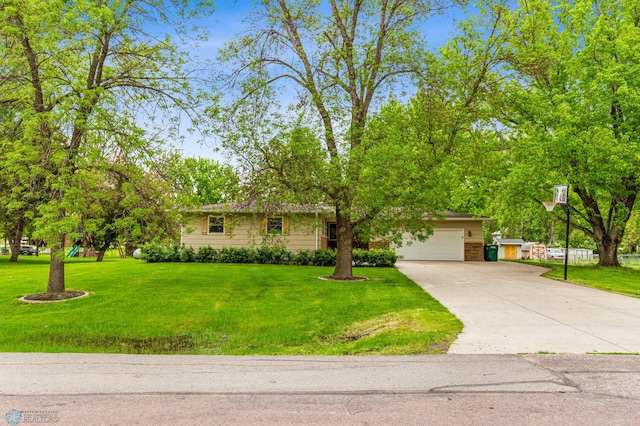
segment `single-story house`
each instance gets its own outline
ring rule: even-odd
[[[264,209],[258,209],[242,203],[209,204],[187,212],[188,219],[181,231],[181,244],[196,249],[203,246],[210,246],[214,248],[237,247],[258,247],[265,243],[272,245],[281,245],[292,251],[303,249],[322,249],[335,248],[337,244],[336,224],[331,207],[321,206],[288,205],[266,213]],[[410,234],[405,234],[402,246],[390,246],[406,260],[436,260],[483,261],[482,221],[488,218],[475,218],[471,215],[444,211],[444,220],[432,220],[434,234],[424,242],[413,240]],[[363,248],[387,248],[389,244],[382,241],[371,241],[366,245],[356,242],[353,246]]]
[[[494,238],[494,244],[498,245],[498,259],[511,260],[518,260],[522,258],[522,247],[525,242],[523,239],[512,239]]]

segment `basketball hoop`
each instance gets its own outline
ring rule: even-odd
[[[555,207],[555,206],[559,204],[558,202],[554,201],[543,201],[542,203],[548,212],[551,212]]]

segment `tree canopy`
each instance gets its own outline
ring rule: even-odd
[[[417,145],[429,142],[425,135],[392,134],[384,127],[392,121],[395,130],[403,125],[392,117],[394,108],[406,117],[422,113],[393,101],[384,111],[380,107],[405,91],[414,92],[415,83],[430,73],[432,59],[423,36],[422,25],[428,25],[427,18],[453,3],[449,2],[408,0],[303,2],[279,0],[274,2],[263,2],[254,15],[253,25],[246,34],[229,43],[221,55],[225,69],[232,70],[224,77],[235,95],[226,109],[214,112],[224,114],[224,142],[241,160],[248,181],[262,183],[262,196],[278,194],[280,200],[315,203],[324,202],[335,208],[338,254],[334,277],[351,278],[352,248],[356,232],[368,237],[373,223],[382,230],[406,227],[418,232],[425,230],[426,224],[420,219],[442,207],[442,197],[438,195],[437,173],[428,167],[419,169],[420,160],[429,166],[428,154]],[[454,142],[446,137],[437,140],[438,149],[447,150],[442,144]],[[277,101],[288,96],[283,105]],[[373,116],[379,114],[375,125]]]
[[[570,184],[571,192],[572,227],[583,231],[595,241],[600,255],[600,266],[618,265],[617,252],[637,197],[640,181],[640,116],[637,106],[640,94],[640,58],[637,47],[640,40],[640,12],[635,1],[617,0],[606,2],[587,0],[534,0],[519,3],[518,7],[510,8],[508,2],[487,2],[484,16],[495,23],[505,42],[502,48],[500,68],[504,80],[494,93],[494,112],[513,141],[510,174],[504,182],[506,189],[539,201],[550,200],[553,184]]]
[[[174,111],[187,110],[195,103],[185,68],[185,53],[179,50],[168,35],[150,33],[153,24],[181,31],[186,18],[212,11],[208,1],[193,5],[187,0],[170,2],[138,0],[123,2],[98,2],[87,0],[68,2],[48,2],[29,0],[6,0],[0,7],[0,56],[3,60],[0,70],[0,104],[10,112],[3,123],[3,159],[12,187],[3,193],[10,206],[9,217],[17,222],[35,218],[35,233],[52,245],[51,267],[47,292],[54,293],[64,292],[64,265],[62,257],[65,237],[77,231],[79,223],[78,211],[82,211],[89,201],[85,186],[88,174],[80,172],[102,158],[98,153],[104,147],[98,136],[103,132],[125,152],[150,151],[152,137],[138,124],[144,120],[147,126],[173,124]]]
[[[177,201],[184,206],[196,206],[237,201],[240,181],[239,177],[232,166],[207,158],[185,157],[174,153],[165,156],[162,162],[164,166],[162,174],[166,182],[171,182],[177,196]]]

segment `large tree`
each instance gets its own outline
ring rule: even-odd
[[[180,210],[186,207],[233,201],[237,191],[238,177],[230,166],[221,164],[212,159],[189,157],[185,158],[174,152],[148,158],[142,153],[126,155],[119,150],[94,166],[88,166],[88,172],[92,177],[85,180],[85,189],[89,190],[88,208],[80,214],[85,245],[97,249],[97,260],[101,261],[107,249],[114,244],[123,245],[131,248],[146,242],[176,242],[179,236]]]
[[[0,7],[0,51],[4,62],[0,79],[0,103],[10,104],[15,112],[12,122],[21,128],[20,136],[9,141],[11,156],[21,155],[19,161],[13,161],[15,175],[35,182],[35,187],[46,196],[46,201],[38,206],[37,232],[51,245],[51,262],[47,293],[64,293],[64,238],[78,229],[79,216],[74,213],[86,207],[86,194],[83,190],[83,162],[92,159],[93,140],[87,136],[97,130],[106,130],[122,136],[119,140],[131,147],[144,149],[142,131],[135,123],[143,113],[148,124],[159,123],[165,113],[175,106],[186,108],[191,103],[184,66],[184,55],[166,35],[149,33],[155,25],[180,29],[185,17],[209,11],[209,1],[193,6],[186,0],[169,2],[144,0],[110,1],[77,0],[70,2],[48,2],[32,0],[4,0]]]
[[[175,241],[179,233],[179,207],[176,202],[176,198],[170,184],[143,163],[139,164],[119,157],[116,161],[112,161],[100,167],[93,167],[84,173],[92,174],[83,179],[87,193],[87,208],[79,213],[84,247],[93,247],[97,252],[97,261],[101,262],[107,250],[114,245],[123,246],[132,249],[137,245],[150,241]]]
[[[20,247],[23,236],[28,235],[34,230],[33,221],[37,214],[37,206],[48,200],[43,191],[44,174],[42,158],[45,157],[43,150],[46,147],[31,143],[24,138],[26,129],[23,111],[25,106],[12,90],[8,90],[0,95],[0,163],[2,171],[0,178],[0,215],[5,236],[10,241],[11,251],[10,261],[17,262],[20,251]],[[5,87],[10,81],[18,78],[13,68],[8,46],[4,46],[5,50],[0,47],[0,53],[3,57],[0,61],[0,86]]]
[[[640,11],[636,0],[597,1],[593,0],[528,0],[519,2],[518,7],[510,7],[508,2],[486,2],[486,16],[499,21],[499,29],[505,39],[501,72],[507,81],[495,95],[495,113],[513,139],[513,166],[505,185],[513,191],[542,201],[551,199],[552,184],[569,184],[572,192],[570,203],[572,226],[583,231],[596,242],[601,266],[618,266],[617,253],[640,188],[640,75]]]
[[[335,209],[338,255],[333,277],[346,279],[352,277],[352,250],[355,233],[375,221],[391,221],[418,224],[405,216],[410,210],[414,219],[420,214],[427,213],[439,203],[418,204],[424,197],[411,197],[412,185],[394,191],[405,200],[416,201],[398,209],[398,200],[386,194],[368,181],[392,182],[392,176],[403,174],[384,165],[396,164],[393,155],[406,156],[405,152],[377,149],[375,159],[366,135],[368,121],[392,93],[402,94],[417,78],[428,73],[428,55],[421,25],[428,25],[427,18],[452,2],[409,0],[364,1],[360,0],[298,1],[262,1],[254,17],[254,25],[246,34],[229,44],[221,54],[226,68],[234,71],[228,78],[240,93],[227,111],[225,142],[240,158],[263,195],[277,195],[278,200],[314,203],[323,200]],[[405,175],[402,184],[414,179],[415,188],[423,185],[418,175]],[[278,103],[275,97],[291,99],[290,103]]]
[[[165,180],[172,183],[179,201],[184,206],[198,206],[235,201],[239,190],[239,178],[231,165],[221,163],[216,160],[208,158],[184,157],[175,153],[171,153],[163,158],[163,170],[157,170],[163,175]]]

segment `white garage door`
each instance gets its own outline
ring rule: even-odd
[[[403,260],[443,260],[464,261],[464,229],[436,229],[433,234],[425,242],[417,241],[413,241],[411,245],[406,244],[412,239],[410,234],[403,235],[403,246],[395,248],[396,253],[401,256]]]

